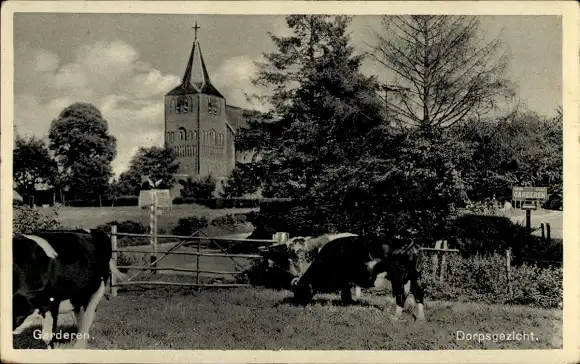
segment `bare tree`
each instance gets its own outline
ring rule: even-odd
[[[383,34],[376,34],[378,42],[373,48],[372,57],[394,73],[396,79],[388,86],[398,91],[389,93],[388,106],[390,113],[401,127],[447,127],[473,115],[481,116],[496,108],[500,98],[514,96],[510,83],[503,77],[507,64],[507,53],[502,44],[500,36],[488,42],[481,41],[479,20],[475,17],[457,16],[385,16],[382,21]]]

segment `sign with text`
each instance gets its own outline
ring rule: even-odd
[[[166,208],[172,206],[172,199],[170,195],[170,190],[166,189],[161,190],[144,190],[140,191],[139,200],[139,207],[147,207],[154,204],[154,199],[156,194],[157,200],[157,208]]]
[[[512,200],[517,201],[547,201],[548,198],[547,187],[512,187]]]

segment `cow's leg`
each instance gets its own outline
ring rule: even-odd
[[[346,283],[341,290],[341,298],[342,302],[346,304],[350,304],[353,303],[350,284]]]
[[[96,309],[102,298],[104,294],[105,290],[105,285],[102,281],[98,289],[92,296],[87,305],[83,316],[81,320],[76,342],[73,348],[76,349],[86,349],[87,344],[88,340],[89,330],[93,322]]]
[[[83,318],[85,314],[85,310],[84,307],[79,307],[81,308],[75,308],[74,313],[75,313],[75,317],[77,329],[77,333],[79,333],[81,329],[82,325]]]
[[[425,320],[424,307],[423,303],[424,301],[424,289],[421,283],[420,276],[415,276],[411,281],[411,291],[417,304],[417,313],[416,320]]]
[[[48,349],[54,348],[54,344],[53,335],[56,331],[56,322],[55,315],[52,314],[52,307],[50,310],[43,313],[42,326],[42,339],[45,343]]]
[[[405,281],[404,277],[405,275],[404,268],[396,264],[394,264],[389,274],[391,278],[392,293],[395,298],[396,304],[395,315],[391,318],[395,321],[399,320],[402,314],[407,296],[405,290]]]
[[[355,288],[355,297],[358,301],[361,297],[361,287],[357,286]]]

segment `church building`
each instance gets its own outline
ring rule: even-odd
[[[245,110],[228,104],[225,98],[212,84],[204,61],[197,35],[197,23],[195,29],[195,36],[191,52],[180,84],[165,95],[165,146],[174,149],[180,163],[177,180],[198,179],[211,175],[219,181],[225,181],[235,166],[236,161],[243,161],[242,155],[236,152],[234,141],[236,132],[246,125],[244,115]]]

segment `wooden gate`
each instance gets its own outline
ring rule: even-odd
[[[111,228],[111,242],[113,254],[113,262],[118,269],[126,269],[141,270],[124,281],[117,281],[115,277],[111,275],[111,292],[113,297],[117,296],[118,286],[139,286],[143,285],[162,286],[216,287],[246,287],[251,285],[240,283],[200,283],[200,275],[204,274],[232,276],[243,274],[247,269],[237,259],[259,259],[263,257],[258,254],[230,254],[224,247],[225,243],[236,242],[242,244],[252,244],[262,246],[270,245],[278,242],[277,240],[255,239],[239,239],[219,237],[209,237],[199,231],[190,236],[168,235],[156,235],[160,239],[174,239],[178,240],[175,245],[166,250],[160,250],[151,245],[135,247],[119,248],[117,242],[119,237],[152,237],[148,234],[118,233],[115,224]],[[145,274],[155,275],[159,271],[166,271],[192,273],[196,276],[191,282],[174,282],[155,280],[136,280],[134,279]],[[118,253],[153,254],[152,260],[147,266],[133,265],[117,266]],[[235,266],[242,270],[225,271],[200,268],[200,260],[208,257],[231,260]],[[172,255],[195,256],[195,269],[167,266],[159,268],[158,263]],[[176,251],[181,247],[193,247],[193,251]],[[218,252],[208,252],[209,245],[216,246]]]

